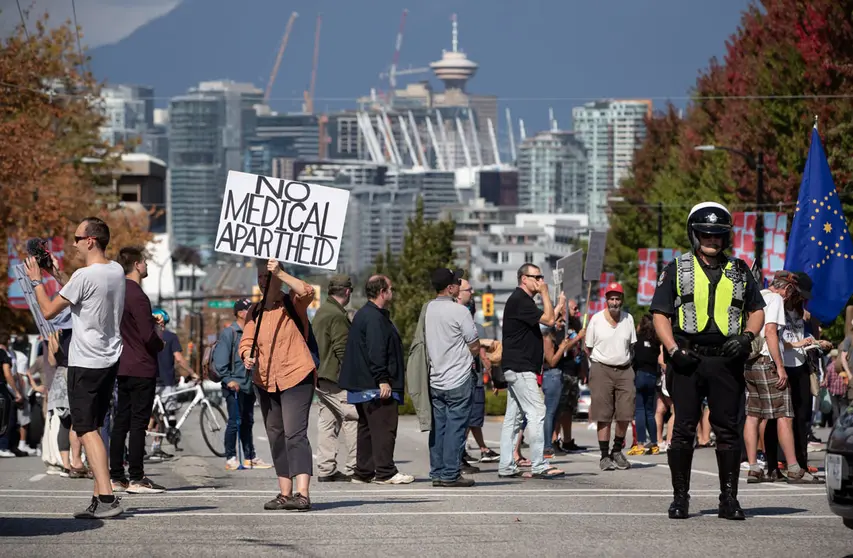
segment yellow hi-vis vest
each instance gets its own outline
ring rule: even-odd
[[[744,314],[743,310],[747,279],[745,265],[738,265],[739,260],[730,257],[714,290],[714,305],[711,309],[711,283],[696,257],[691,252],[678,257],[676,279],[677,289],[675,305],[678,315],[678,326],[685,334],[696,334],[705,331],[711,314],[722,335],[727,337],[740,334],[744,326]]]

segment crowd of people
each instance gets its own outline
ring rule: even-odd
[[[395,291],[390,277],[370,276],[364,287],[367,303],[356,312],[347,311],[355,286],[348,275],[330,277],[327,297],[311,321],[308,314],[315,288],[290,274],[275,260],[259,262],[257,280],[264,295],[261,303],[242,298],[234,303],[234,321],[219,333],[211,363],[222,386],[228,417],[225,433],[225,470],[275,468],[277,495],[263,505],[266,510],[309,511],[315,459],[308,433],[310,407],[318,401],[317,481],[400,485],[415,479],[396,467],[395,452],[400,409],[407,391],[416,410],[419,428],[428,434],[430,482],[440,488],[474,487],[475,462],[497,462],[499,478],[554,479],[567,474],[550,463],[556,455],[588,449],[577,444],[571,432],[582,385],[590,390],[589,422],[596,427],[602,472],[631,469],[630,456],[667,453],[675,497],[669,513],[674,520],[687,517],[690,466],[696,447],[715,447],[721,482],[720,517],[743,519],[737,499],[737,479],[743,467],[749,483],[785,481],[794,484],[822,483],[807,462],[817,376],[831,398],[831,415],[837,418],[850,402],[851,340],[835,351],[803,308],[812,286],[806,274],[778,271],[766,290],[723,253],[730,230],[725,208],[712,204],[691,212],[694,251],[665,267],[650,312],[636,322],[624,309],[625,293],[619,282],[606,285],[606,308],[583,321],[577,301],[558,294],[555,303],[542,269],[527,262],[517,272],[518,286],[505,303],[501,339],[491,338],[475,319],[474,292],[463,271],[438,268],[429,277],[436,296],[423,306],[408,355],[390,313]],[[138,247],[121,248],[117,263],[106,259],[110,228],[98,218],[87,218],[76,228],[74,248],[81,267],[67,280],[52,268],[63,289],[52,299],[43,291],[41,267],[31,257],[25,264],[39,305],[47,320],[70,312],[69,326],[46,339],[32,368],[22,345],[0,351],[6,397],[13,401],[15,425],[0,441],[0,457],[41,453],[51,473],[93,480],[93,500],[76,518],[110,518],[123,512],[117,493],[159,493],[167,489],[145,476],[145,459],[169,458],[157,442],[145,451],[155,395],[172,389],[178,376],[193,376],[174,333],[167,330],[168,314],[152,307],[140,284],[147,275],[146,253]],[[488,447],[482,434],[487,389],[507,391],[499,453]],[[44,399],[45,432],[38,450],[28,445],[27,387]],[[259,404],[273,463],[258,458],[253,435],[255,407]],[[480,457],[468,454],[468,436],[473,436]],[[728,297],[709,294],[731,281]]]

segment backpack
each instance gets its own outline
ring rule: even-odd
[[[288,294],[283,297],[283,301],[286,312],[291,319],[302,333],[312,357],[316,370],[320,367],[319,347],[313,331],[312,325],[309,320],[306,334],[303,322],[298,314],[291,298]],[[260,308],[260,304],[254,304],[249,311],[253,319],[257,319]]]
[[[203,354],[202,361],[202,375],[203,379],[209,380],[217,383],[221,382],[221,377],[217,372],[213,360],[214,352],[220,338],[218,336],[217,340],[206,348]],[[233,367],[233,360],[236,341],[236,333],[233,329],[229,327],[232,332],[232,357],[229,363],[229,368]]]

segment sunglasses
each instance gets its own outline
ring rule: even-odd
[[[524,275],[527,277],[535,279],[539,281],[544,280],[544,275]]]
[[[75,238],[75,243],[79,243],[80,241],[88,239],[94,237],[88,236],[76,236],[75,234],[74,240]]]

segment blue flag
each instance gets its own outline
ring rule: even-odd
[[[823,324],[832,323],[843,310],[853,291],[853,243],[818,132],[816,128],[812,132],[810,149],[804,171],[786,253],[784,270],[805,272],[813,281],[813,298],[808,302],[807,310]]]

